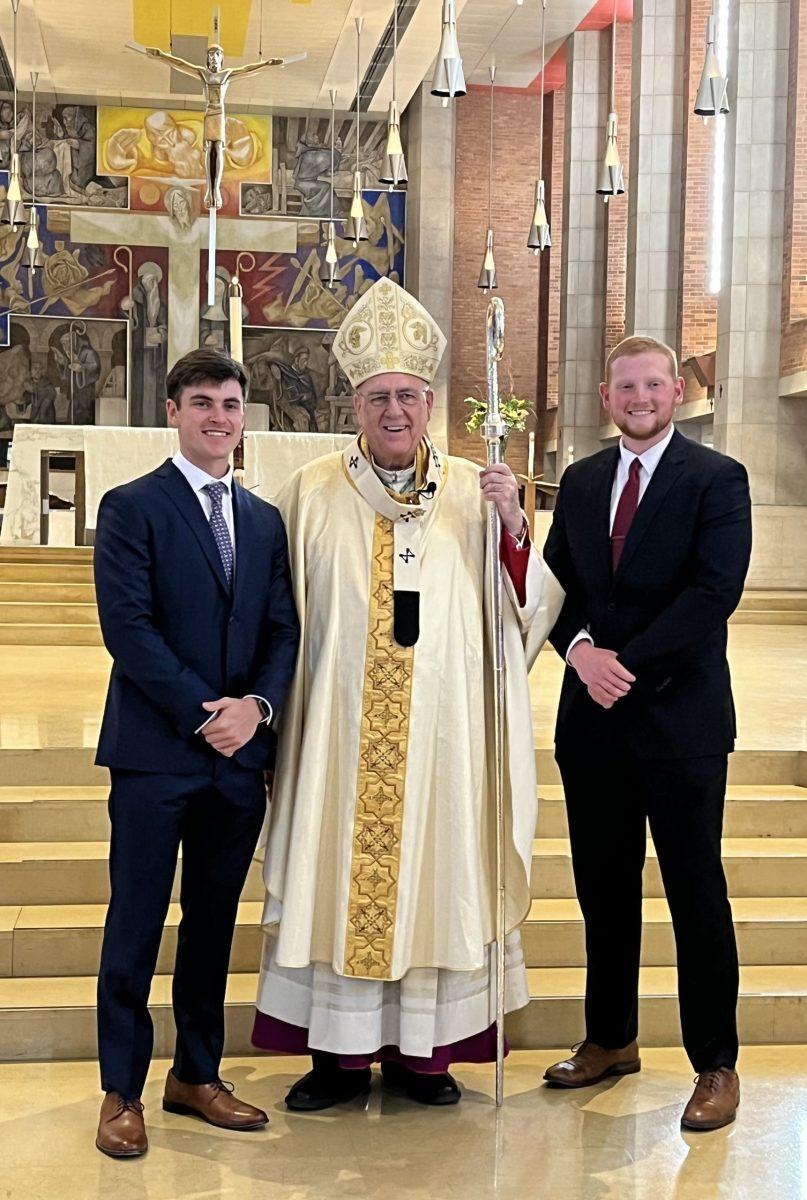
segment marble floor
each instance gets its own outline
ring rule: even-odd
[[[111,660],[102,646],[3,646],[0,658],[0,748],[91,747],[96,744]],[[729,653],[738,714],[738,749],[807,750],[807,706],[803,700],[807,681],[807,626],[768,626],[740,625],[731,627]],[[550,747],[562,671],[561,659],[552,650],[542,653],[530,677],[537,746]]]
[[[742,1051],[743,1099],[736,1124],[706,1135],[681,1131],[679,1114],[691,1088],[691,1071],[680,1049],[646,1050],[641,1074],[574,1092],[545,1089],[538,1081],[546,1065],[563,1055],[557,1051],[516,1052],[507,1063],[505,1108],[497,1114],[491,1100],[493,1070],[477,1066],[456,1070],[466,1095],[457,1109],[428,1110],[382,1093],[377,1082],[368,1100],[311,1117],[288,1113],[282,1102],[287,1087],[305,1067],[304,1059],[227,1059],[222,1074],[235,1083],[239,1095],[268,1109],[271,1123],[266,1131],[241,1135],[213,1129],[195,1120],[166,1114],[159,1108],[165,1063],[155,1063],[144,1097],[152,1147],[143,1159],[121,1162],[105,1158],[94,1147],[98,1099],[95,1063],[0,1064],[0,1194],[4,1200],[67,1200],[195,1200],[219,1198],[281,1200],[537,1200],[801,1200],[807,1196],[807,1049],[779,1046]]]

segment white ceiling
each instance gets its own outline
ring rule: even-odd
[[[113,104],[169,103],[173,108],[198,107],[199,97],[171,94],[169,68],[123,48],[133,36],[131,0],[21,0],[18,21],[18,76],[21,91],[26,91],[31,69],[40,71],[39,93],[65,98],[85,98]],[[264,57],[283,56],[306,50],[306,60],[283,69],[274,68],[233,84],[227,100],[232,109],[327,110],[329,89],[335,86],[345,107],[355,96],[356,48],[354,17],[364,16],[361,63],[363,74],[392,13],[392,0],[311,0],[309,4],[284,0],[266,0],[263,36]],[[495,57],[498,85],[526,88],[540,70],[540,0],[457,0],[459,40],[468,82],[487,83],[489,63]],[[398,88],[402,108],[424,78],[429,78],[440,41],[442,0],[421,0],[399,47]],[[547,11],[547,60],[589,11],[593,0],[549,0]],[[258,58],[261,4],[253,0],[243,59],[226,59],[229,66]],[[11,3],[0,0],[0,34],[10,61],[13,53]],[[384,111],[391,96],[391,68],[373,97],[372,111]]]

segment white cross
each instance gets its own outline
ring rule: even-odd
[[[199,291],[200,250],[207,242],[208,222],[206,216],[198,218],[189,231],[181,232],[166,215],[126,212],[96,212],[73,209],[70,215],[70,241],[87,244],[169,247],[168,300],[168,369],[183,355],[198,347],[200,310]],[[218,228],[218,248],[226,250],[292,254],[297,252],[297,221],[274,218],[270,220],[242,219],[222,219]]]

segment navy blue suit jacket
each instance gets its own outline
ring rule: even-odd
[[[285,529],[278,510],[236,484],[233,496],[236,553],[233,588],[228,585],[212,531],[192,487],[169,459],[154,472],[107,492],[99,506],[94,555],[96,596],[104,642],[114,661],[96,759],[97,764],[112,768],[174,774],[209,773],[221,758],[196,731],[208,715],[201,703],[225,696],[261,695],[278,714],[293,676],[299,640],[299,626],[291,588]],[[275,735],[264,724],[234,758],[243,768],[261,769],[271,762]]]
[[[607,711],[593,702],[573,668],[566,667],[556,725],[556,745],[583,754],[592,738],[606,739],[640,758],[673,758],[723,754],[734,748],[735,721],[727,656],[727,620],[741,598],[751,550],[751,510],[747,472],[740,463],[675,432],[653,474],[630,528],[616,572],[612,573],[609,525],[612,486],[618,464],[619,448],[612,447],[572,464],[563,475],[544,557],[566,592],[564,606],[549,639],[563,658],[577,632],[587,627],[596,646],[618,651],[618,660],[637,677],[628,694]]]

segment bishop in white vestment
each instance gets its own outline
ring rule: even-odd
[[[495,1057],[495,823],[491,660],[486,596],[486,501],[495,501],[501,515],[506,671],[506,797],[507,1011],[529,1002],[518,928],[529,910],[531,853],[536,821],[536,782],[528,672],[562,607],[563,591],[531,543],[513,474],[505,464],[484,469],[437,451],[426,433],[434,395],[430,389],[446,339],[426,310],[396,284],[383,278],[361,298],[337,334],[334,351],[357,392],[354,401],[361,433],[344,451],[313,461],[294,474],[277,501],[286,523],[301,639],[296,675],[282,719],[265,860],[265,942],[253,1043],[266,1050],[313,1054],[313,1068],[286,1096],[289,1108],[318,1110],[368,1090],[371,1062],[381,1062],[384,1082],[427,1104],[455,1103],[461,1094],[447,1068],[456,1061],[492,1061]]]

